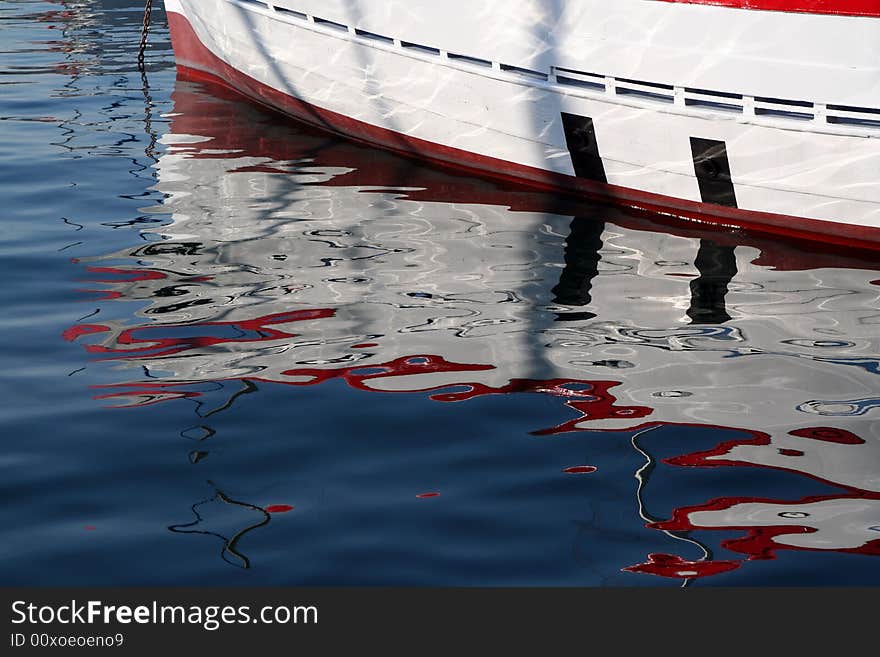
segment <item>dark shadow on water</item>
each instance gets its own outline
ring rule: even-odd
[[[251,567],[250,559],[239,549],[239,544],[247,534],[268,524],[271,520],[271,515],[263,508],[231,498],[209,481],[208,484],[214,488],[215,492],[213,496],[192,505],[191,510],[196,519],[188,523],[168,526],[169,531],[176,533],[209,536],[219,539],[223,544],[220,557],[229,564],[240,568],[247,569]],[[229,536],[216,532],[198,528],[204,521],[201,508],[213,502],[240,508],[255,513],[255,521],[235,531]]]
[[[554,303],[577,307],[588,306],[592,302],[591,291],[593,282],[598,273],[598,269],[601,258],[600,252],[603,246],[602,237],[607,223],[595,217],[576,217],[571,221],[570,232],[565,244],[564,259],[565,265],[557,285],[552,289]],[[575,321],[595,318],[595,313],[584,311],[573,313],[561,313],[557,315],[557,321]]]
[[[721,324],[730,320],[731,316],[727,313],[725,300],[728,293],[730,284],[737,274],[735,247],[719,245],[710,239],[701,239],[699,249],[694,264],[699,272],[699,277],[690,282],[691,302],[687,314],[694,324]]]

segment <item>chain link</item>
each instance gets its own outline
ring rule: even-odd
[[[152,4],[152,0],[146,0],[146,2],[143,19],[141,38],[137,60],[138,68],[143,71],[144,69],[144,58],[147,42],[151,18]]]

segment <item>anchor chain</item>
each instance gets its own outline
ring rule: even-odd
[[[138,69],[142,71],[144,70],[144,57],[148,36],[151,18],[152,4],[152,0],[146,0],[146,3],[144,12],[141,36],[137,60]]]

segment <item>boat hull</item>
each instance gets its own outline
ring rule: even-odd
[[[218,80],[257,101],[312,125],[398,152],[489,175],[615,202],[638,209],[732,227],[761,230],[848,245],[880,247],[880,190],[873,180],[880,168],[880,142],[868,132],[844,128],[797,130],[793,124],[742,120],[655,107],[639,98],[634,102],[558,88],[559,71],[546,80],[518,80],[494,63],[486,71],[469,62],[450,61],[448,52],[434,62],[431,54],[403,52],[402,41],[372,43],[350,28],[331,27],[265,5],[224,0],[195,3],[184,0],[165,1],[178,65]]]

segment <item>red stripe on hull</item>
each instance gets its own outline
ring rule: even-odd
[[[284,93],[251,77],[218,58],[201,42],[184,16],[169,11],[168,18],[178,68],[186,68],[196,77],[203,76],[212,81],[217,81],[262,104],[316,127],[411,157],[425,159],[460,170],[529,185],[538,189],[568,192],[593,199],[606,201],[660,215],[672,215],[711,225],[773,233],[799,239],[817,239],[841,246],[874,249],[880,248],[880,230],[870,227],[731,208],[671,197],[577,178],[503,160],[412,137],[360,121],[314,105]]]
[[[730,8],[796,13],[829,14],[857,16],[880,17],[880,0],[661,0],[666,2],[720,6]]]

